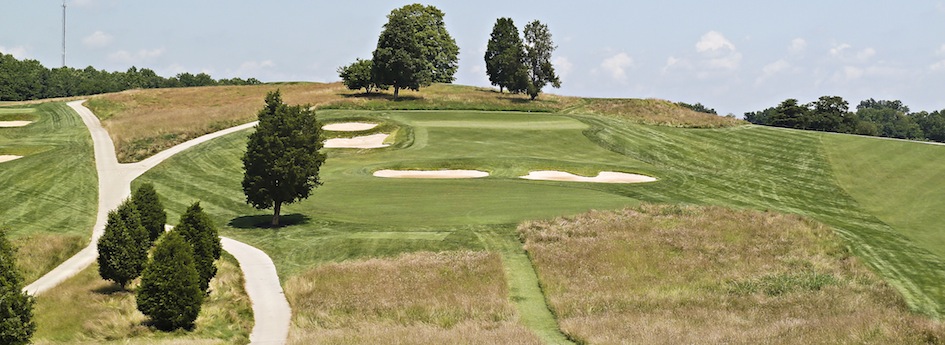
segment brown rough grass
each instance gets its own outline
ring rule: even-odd
[[[909,312],[901,296],[854,259],[825,226],[791,215],[734,210],[715,207],[645,206],[614,212],[592,212],[581,216],[521,224],[519,230],[540,277],[540,281],[563,332],[579,342],[591,344],[758,344],[781,343],[808,344],[900,344],[941,343],[945,338],[945,326]]]
[[[33,338],[34,344],[96,344],[107,343],[136,344],[244,344],[249,342],[248,336],[253,325],[251,305],[244,289],[245,283],[236,260],[226,254],[217,262],[218,274],[210,283],[211,293],[205,301],[193,332],[179,331],[167,333],[146,327],[147,318],[136,309],[134,292],[120,290],[112,283],[101,279],[98,275],[98,268],[95,264],[53,289],[37,297],[34,312],[37,330]]]
[[[401,99],[395,101],[389,93],[368,95],[346,89],[341,83],[287,83],[246,86],[222,86],[186,88],[134,90],[91,97],[87,105],[102,119],[116,146],[116,152],[120,162],[138,161],[184,141],[221,129],[255,120],[257,111],[262,107],[266,93],[278,89],[282,91],[284,101],[289,104],[311,104],[316,107],[326,109],[405,110],[464,110],[558,112],[618,116],[642,123],[689,127],[711,127],[732,126],[741,123],[737,120],[694,112],[666,101],[623,99],[589,99],[543,94],[536,101],[529,101],[527,96],[496,92],[490,89],[437,83],[418,92],[406,90],[401,92]]]
[[[81,236],[71,236],[55,234],[33,234],[14,239],[12,243],[17,249],[17,265],[27,284],[31,283],[88,245],[88,238]]]
[[[540,340],[518,323],[514,308],[510,303],[499,254],[479,252],[408,253],[395,259],[374,259],[363,261],[327,264],[295,276],[287,282],[285,291],[294,312],[289,344],[300,344],[539,344]]]

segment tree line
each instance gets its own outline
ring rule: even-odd
[[[180,73],[173,77],[167,78],[157,75],[152,69],[132,67],[124,72],[110,72],[103,70],[98,70],[91,66],[81,69],[69,67],[47,68],[38,61],[29,59],[19,60],[12,56],[0,53],[0,101],[18,101],[99,94],[135,89],[188,87],[222,85],[254,85],[262,83],[253,77],[248,79],[236,78],[216,80],[206,73],[193,74],[189,73]]]
[[[354,90],[364,89],[366,93],[393,88],[396,99],[401,89],[418,90],[435,82],[451,83],[458,66],[459,48],[446,29],[443,18],[445,14],[436,7],[412,4],[394,10],[389,14],[370,60],[357,59],[354,63],[339,68],[338,72],[347,88]],[[536,20],[526,25],[523,31],[524,41],[510,18],[498,18],[487,46],[485,57],[486,69],[492,84],[514,93],[527,93],[532,99],[536,98],[544,86],[560,87],[560,80],[554,71],[551,61],[551,54],[555,49],[548,26]]]
[[[754,124],[800,129],[906,139],[945,142],[945,110],[929,112],[925,111],[913,112],[899,100],[878,100],[870,99],[862,101],[857,105],[854,111],[849,108],[849,103],[839,96],[824,96],[813,102],[802,104],[796,99],[788,99],[782,102],[778,106],[759,111],[745,113],[744,119]]]

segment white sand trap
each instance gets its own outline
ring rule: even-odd
[[[325,141],[324,146],[326,148],[358,148],[362,149],[381,148],[389,146],[388,144],[384,144],[384,142],[389,136],[389,134],[380,133],[380,134],[350,138],[341,138],[329,139]]]
[[[22,156],[12,155],[0,155],[0,163],[1,163],[14,160],[17,159],[22,158]]]
[[[447,179],[470,178],[479,178],[489,176],[489,173],[476,170],[437,170],[433,171],[411,170],[380,170],[373,173],[373,176],[387,178],[403,178],[426,179]]]
[[[32,121],[0,121],[0,127],[22,127],[28,125],[32,123]]]
[[[557,171],[531,171],[528,175],[519,177],[524,179],[535,180],[567,181],[574,182],[609,183],[634,183],[653,182],[658,179],[643,175],[632,174],[616,172],[601,172],[595,177],[588,177],[576,175],[570,173]]]
[[[326,125],[321,128],[329,131],[361,131],[368,130],[374,128],[378,126],[378,124],[371,123],[353,122],[348,123],[339,123]]]

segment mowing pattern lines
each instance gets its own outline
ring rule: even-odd
[[[912,309],[931,316],[941,317],[945,311],[945,263],[942,259],[918,247],[879,219],[865,210],[838,185],[817,133],[752,126],[741,128],[713,130],[685,130],[627,124],[615,124],[610,119],[584,118],[590,123],[597,123],[596,129],[588,133],[589,137],[610,149],[651,164],[661,171],[659,175],[663,183],[639,186],[625,190],[626,195],[642,200],[654,202],[709,204],[758,209],[770,209],[809,216],[834,227],[860,257],[902,293]]]
[[[104,231],[108,211],[117,207],[122,201],[131,195],[131,181],[162,161],[189,148],[221,136],[255,127],[255,122],[242,125],[202,136],[190,141],[183,143],[140,162],[131,164],[119,164],[115,155],[115,150],[108,133],[90,110],[82,105],[84,100],[67,103],[82,119],[92,136],[99,180],[99,203],[97,220],[93,230],[91,244],[62,264],[24,288],[30,295],[37,295],[52,288],[86,268],[94,262],[97,256],[97,243]],[[265,253],[250,246],[231,239],[225,240],[238,256],[247,282],[247,292],[253,297],[266,299],[262,301],[253,301],[254,314],[268,319],[255,326],[250,336],[253,343],[266,344],[283,344],[286,340],[291,312],[282,292],[273,264]]]

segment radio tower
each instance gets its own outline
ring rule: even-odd
[[[66,0],[63,0],[62,9],[62,67],[66,67]]]

